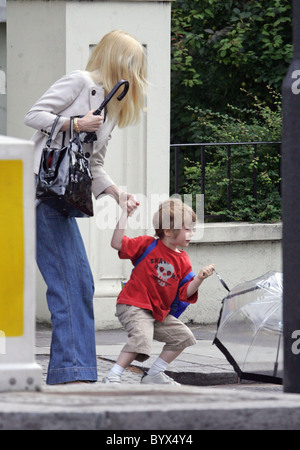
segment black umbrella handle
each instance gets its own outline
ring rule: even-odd
[[[124,88],[120,95],[117,97],[118,101],[121,101],[126,95],[129,89],[129,82],[123,79],[118,82],[105,98],[104,100],[98,108],[93,113],[93,115],[100,115],[102,111],[107,105],[112,98],[117,92],[120,88],[120,87],[124,85]],[[81,132],[80,134],[80,138],[83,144],[84,143],[91,143],[97,140],[97,136],[95,132]]]
[[[129,82],[123,79],[119,81],[105,98],[104,100],[97,110],[94,111],[93,115],[100,115],[102,111],[117,92],[120,88],[120,87],[124,85],[124,88],[121,94],[117,97],[118,101],[121,101],[126,95],[129,89]]]
[[[214,270],[218,278],[225,289],[229,292],[230,292],[230,290],[225,282],[221,277],[216,271],[214,268]]]

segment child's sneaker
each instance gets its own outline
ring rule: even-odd
[[[121,384],[121,378],[120,376],[112,375],[108,375],[102,379],[102,383],[107,384]]]
[[[161,372],[153,376],[151,376],[146,373],[144,375],[141,380],[141,383],[144,384],[164,384],[177,385],[181,385],[178,383],[163,372]]]

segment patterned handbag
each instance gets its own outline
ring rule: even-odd
[[[92,175],[90,170],[89,161],[83,154],[82,145],[78,134],[73,129],[73,117],[70,118],[70,137],[69,144],[60,148],[55,148],[51,147],[53,135],[59,116],[57,116],[53,124],[50,135],[42,154],[36,189],[36,197],[64,215],[68,217],[86,217],[93,216],[92,189]]]

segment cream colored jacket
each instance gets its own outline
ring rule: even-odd
[[[104,91],[103,86],[95,84],[88,72],[77,70],[63,77],[54,83],[35,104],[26,115],[24,120],[25,124],[37,130],[32,138],[35,144],[34,173],[38,173],[42,151],[46,143],[56,115],[61,115],[55,130],[51,146],[56,147],[61,147],[63,134],[60,130],[66,119],[71,116],[84,115],[90,110],[97,109],[104,99]],[[105,122],[101,125],[97,133],[97,141],[90,144],[83,144],[84,155],[89,158],[93,177],[93,192],[96,198],[108,187],[115,184],[103,168],[108,142],[115,124],[106,118]],[[65,144],[69,139],[69,134],[67,131]]]

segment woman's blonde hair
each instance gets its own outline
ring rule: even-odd
[[[87,65],[86,70],[90,72],[92,77],[96,83],[102,83],[107,95],[118,81],[125,78],[129,83],[129,91],[123,100],[118,101],[117,96],[123,91],[121,86],[120,91],[116,94],[108,105],[108,115],[110,119],[117,119],[118,126],[122,128],[130,124],[136,123],[145,104],[146,84],[146,57],[144,47],[132,36],[128,33],[120,30],[115,30],[105,35],[98,44],[93,52]]]
[[[179,199],[174,197],[160,204],[158,211],[154,214],[153,219],[153,224],[156,234],[160,239],[164,237],[164,230],[169,230],[174,231],[175,235],[185,226],[189,228],[194,226],[197,222],[197,218],[196,214],[191,207],[184,203]]]

